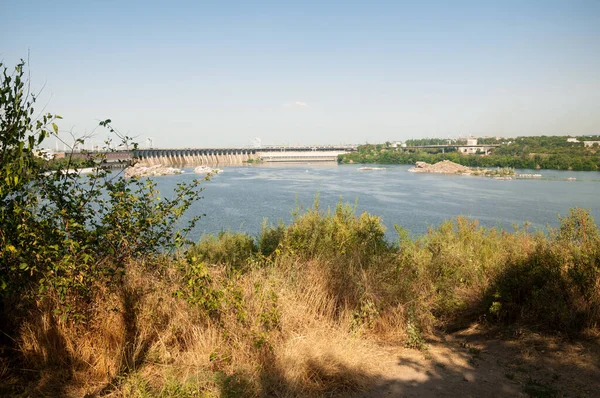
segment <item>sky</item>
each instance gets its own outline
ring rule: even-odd
[[[32,86],[41,92],[37,108],[61,115],[60,128],[63,136],[95,134],[87,143],[103,142],[108,132],[96,129],[99,120],[110,118],[119,132],[135,137],[143,148],[151,137],[155,148],[214,147],[239,147],[251,145],[255,136],[265,145],[328,145],[373,143],[430,137],[600,134],[600,1],[510,1],[308,1],[299,2],[277,1],[54,1],[0,0],[3,22],[0,26],[0,61],[11,68],[22,58],[28,60]]]

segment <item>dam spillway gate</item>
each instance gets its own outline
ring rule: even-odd
[[[140,149],[133,151],[132,155],[136,158],[141,165],[151,166],[160,164],[166,166],[178,166],[219,165],[223,166],[232,165],[241,165],[252,161],[273,162],[335,162],[340,154],[351,152],[355,148],[345,147],[268,147],[266,148],[242,148],[188,149]]]

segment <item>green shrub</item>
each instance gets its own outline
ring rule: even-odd
[[[305,259],[312,258],[335,260],[343,259],[350,266],[355,265],[367,267],[380,255],[388,253],[390,248],[385,239],[385,229],[379,217],[364,213],[357,217],[352,206],[343,204],[341,199],[333,213],[329,209],[325,212],[320,211],[318,197],[313,208],[296,217],[291,225],[286,229],[283,243],[284,248],[292,254]]]
[[[253,237],[245,233],[234,233],[222,231],[216,237],[213,235],[203,235],[199,242],[192,246],[188,250],[188,255],[195,256],[201,261],[211,264],[219,264],[226,265],[229,271],[236,270],[243,270],[249,260],[259,251]]]
[[[541,328],[571,333],[576,333],[587,327],[596,327],[600,319],[600,293],[598,289],[600,285],[600,237],[597,226],[587,211],[580,209],[572,209],[569,216],[560,218],[561,224],[558,230],[552,230],[548,237],[537,236],[535,251],[528,257],[517,263],[508,264],[504,270],[490,287],[487,300],[488,307],[494,318],[505,322],[524,321]]]
[[[185,300],[190,304],[197,306],[204,310],[211,317],[218,317],[222,307],[223,292],[219,288],[215,288],[211,277],[207,267],[194,256],[188,255],[185,261],[180,262],[179,272],[182,278],[181,286],[175,292],[175,296]]]
[[[277,226],[268,226],[266,218],[262,224],[261,233],[258,242],[259,251],[263,256],[268,257],[272,255],[276,250],[279,246],[285,235],[285,227],[281,221]]]
[[[44,165],[36,156],[37,147],[50,135],[60,140],[59,129],[55,123],[60,117],[47,114],[33,121],[35,99],[24,79],[24,62],[20,62],[11,75],[1,63],[0,100],[0,225],[0,295],[4,309],[11,307],[11,318],[15,322],[20,309],[27,310],[45,300],[55,300],[55,312],[74,319],[83,319],[93,307],[89,305],[98,288],[119,289],[127,260],[138,258],[150,259],[159,253],[174,250],[185,243],[185,235],[195,224],[199,217],[193,217],[189,224],[180,231],[176,230],[177,221],[192,202],[199,199],[201,190],[199,180],[177,186],[173,198],[160,198],[152,180],[125,179],[122,174],[113,173],[107,168],[97,167],[94,173],[84,176],[67,172],[78,163],[70,156],[55,165],[57,170],[50,174],[44,173]],[[123,145],[136,147],[127,136],[120,135],[111,125],[110,119],[99,124],[121,140]],[[82,145],[84,140],[77,140],[75,145]],[[107,142],[107,152],[111,144]]]

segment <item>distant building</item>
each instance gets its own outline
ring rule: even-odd
[[[591,147],[595,145],[593,144],[598,144],[599,147],[600,145],[600,141],[584,141],[584,146],[587,147]]]
[[[567,138],[567,142],[570,143],[577,143],[581,141],[577,140],[577,138]]]
[[[460,152],[464,154],[476,154],[478,149],[479,148],[467,147],[460,147],[458,148],[459,152]]]
[[[477,138],[467,138],[467,141],[466,146],[459,147],[458,150],[460,153],[467,154],[476,154],[479,148],[472,147],[477,145]]]

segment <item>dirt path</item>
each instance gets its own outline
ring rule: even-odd
[[[355,396],[360,398],[405,396],[410,397],[498,397],[532,396],[536,397],[583,396],[600,397],[600,343],[589,341],[575,343],[530,333],[521,335],[518,331],[511,336],[499,336],[476,326],[467,330],[428,342],[428,347],[424,352],[401,348],[389,348],[390,360],[385,373],[375,388],[370,391]]]

